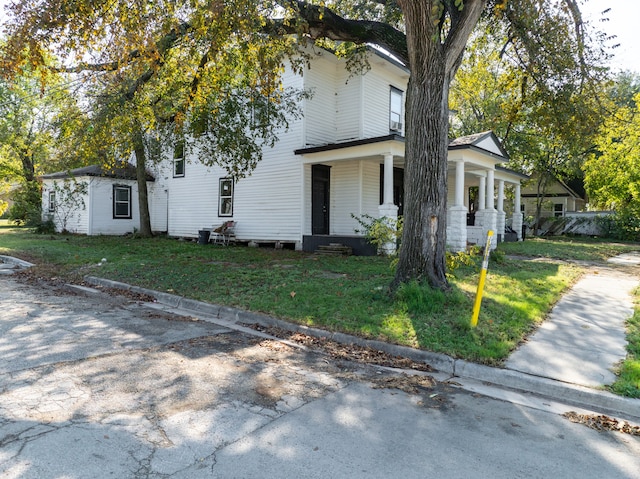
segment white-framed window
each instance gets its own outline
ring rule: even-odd
[[[563,217],[564,215],[564,204],[560,203],[556,203],[555,205],[554,203],[554,217]]]
[[[390,86],[390,102],[389,129],[393,132],[401,132],[403,127],[403,91],[393,86]]]
[[[131,208],[131,186],[115,185],[113,187],[113,219],[132,219]]]
[[[174,145],[173,164],[173,177],[185,177],[185,144],[184,140],[180,140]]]
[[[55,203],[55,191],[49,191],[48,196],[48,212],[50,213],[54,213],[55,211],[56,204]]]
[[[219,183],[219,207],[218,216],[223,217],[229,217],[233,216],[233,194],[234,188],[233,179],[229,178],[220,178]]]

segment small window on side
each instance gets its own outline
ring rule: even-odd
[[[48,212],[53,213],[55,212],[55,191],[50,191],[48,195]]]
[[[184,140],[179,140],[174,147],[173,164],[174,169],[173,174],[174,177],[185,177],[185,160],[184,155],[185,151],[185,145]]]

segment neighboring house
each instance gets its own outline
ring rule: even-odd
[[[561,180],[553,179],[545,188],[542,197],[539,197],[537,176],[533,175],[531,180],[522,187],[522,211],[525,216],[536,217],[536,208],[539,199],[541,202],[540,218],[554,217],[563,217],[568,213],[584,211],[586,206],[586,200]]]
[[[371,69],[365,75],[351,74],[345,67],[345,61],[326,51],[317,52],[302,76],[287,70],[283,79],[285,86],[312,91],[313,96],[302,104],[303,117],[290,122],[289,130],[280,134],[280,140],[273,148],[265,149],[262,160],[250,176],[235,182],[221,168],[204,166],[199,160],[197,148],[191,148],[187,158],[173,154],[153,171],[156,181],[150,197],[153,231],[166,231],[169,236],[196,238],[199,230],[215,227],[228,220],[236,221],[235,235],[238,241],[286,245],[311,252],[321,244],[341,243],[352,247],[357,255],[371,249],[357,232],[361,227],[354,217],[396,217],[403,213],[404,119],[405,91],[409,76],[408,70],[399,63],[372,49],[369,55]],[[505,186],[513,187],[515,200],[512,210],[518,212],[511,220],[514,230],[520,235],[522,216],[520,212],[520,180],[527,177],[501,167],[509,158],[493,133],[486,132],[452,141],[449,150],[449,184],[447,242],[451,250],[463,251],[469,243],[484,244],[488,228],[495,230],[501,239],[505,230]],[[85,228],[86,234],[106,234],[109,229],[115,234],[122,229],[104,224],[100,230]],[[109,188],[107,184],[103,187],[104,203],[110,204]],[[102,211],[101,220],[112,224],[118,221]],[[118,179],[102,178],[109,184],[118,185]],[[135,227],[135,213],[132,213],[130,228]],[[470,205],[474,214],[469,218]]]
[[[139,226],[138,189],[136,179],[136,171],[133,165],[126,163],[113,168],[106,168],[95,165],[63,172],[42,175],[42,209],[44,218],[52,218],[56,226],[56,230],[89,235],[121,235],[134,232]],[[154,178],[148,174],[147,179],[148,189],[153,192]],[[154,201],[154,210],[161,206]]]

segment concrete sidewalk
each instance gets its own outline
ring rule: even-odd
[[[554,307],[549,317],[530,338],[512,354],[506,363],[506,368],[536,376],[588,387],[599,387],[612,384],[616,379],[614,369],[626,356],[626,343],[625,321],[633,315],[632,291],[638,286],[638,277],[610,268],[597,268],[583,277]]]

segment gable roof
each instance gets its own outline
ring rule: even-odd
[[[92,165],[85,167],[64,171],[46,174],[41,176],[42,179],[59,179],[84,176],[110,178],[118,179],[135,180],[137,179],[135,166],[129,163],[120,163],[113,167],[109,168],[102,165]],[[155,181],[155,179],[148,171],[146,177],[147,181]]]
[[[466,149],[472,149],[479,150],[492,156],[497,157],[506,161],[510,159],[508,154],[495,134],[491,131],[486,131],[453,139],[449,144],[449,150]]]

